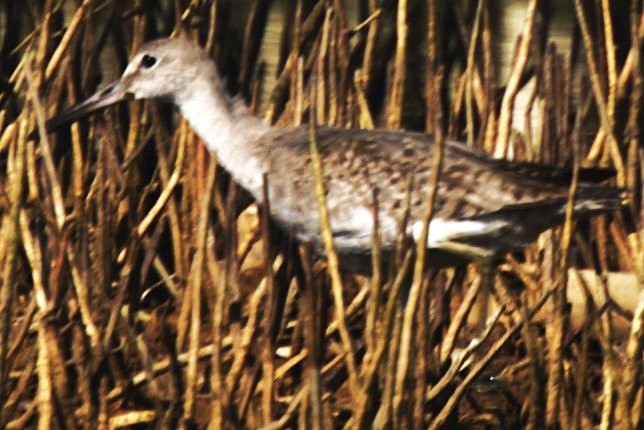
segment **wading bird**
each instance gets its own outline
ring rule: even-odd
[[[303,242],[309,242],[321,251],[320,219],[311,159],[308,127],[279,128],[268,125],[249,113],[243,104],[227,95],[214,63],[200,47],[185,38],[155,40],[141,46],[118,81],[47,122],[50,131],[99,109],[129,98],[141,99],[160,98],[172,102],[236,182],[249,192],[257,201],[261,201],[264,173],[267,177],[271,219]],[[535,239],[543,231],[561,223],[564,218],[571,172],[552,167],[494,159],[481,152],[454,141],[445,140],[443,166],[438,184],[434,216],[430,224],[427,245],[428,250],[462,259],[490,262],[507,252],[520,249]],[[349,257],[370,256],[374,226],[374,190],[378,190],[377,213],[382,247],[385,251],[393,249],[399,233],[401,218],[409,200],[409,219],[405,233],[412,239],[418,239],[421,231],[424,202],[429,193],[432,159],[436,146],[432,136],[418,132],[320,127],[316,131],[332,234],[338,254]],[[621,202],[620,189],[596,184],[609,176],[600,169],[582,170],[574,205],[574,214],[578,218],[618,208]]]

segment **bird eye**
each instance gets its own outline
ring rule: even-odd
[[[155,65],[157,61],[158,60],[154,57],[147,54],[145,54],[141,59],[140,63],[144,68],[148,69]]]

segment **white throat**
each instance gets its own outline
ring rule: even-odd
[[[258,198],[261,196],[262,176],[267,167],[260,164],[262,157],[259,152],[263,150],[261,146],[257,144],[258,138],[268,131],[270,127],[257,118],[248,113],[243,109],[233,106],[233,102],[224,94],[216,76],[206,80],[205,76],[200,79],[196,80],[180,95],[174,100],[180,111],[200,138],[204,141],[209,151],[215,154],[220,164],[231,173],[237,182]]]

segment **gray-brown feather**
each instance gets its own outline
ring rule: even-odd
[[[391,247],[396,239],[411,180],[410,209],[410,225],[421,220],[425,200],[429,193],[430,173],[434,151],[434,138],[425,134],[399,131],[318,128],[317,138],[324,174],[324,182],[333,232],[339,249],[349,252],[368,252],[372,234],[373,189],[378,189],[378,210],[382,239],[385,247]],[[562,184],[560,172],[554,168],[502,162],[454,141],[446,141],[436,205],[435,219],[460,220],[502,221],[495,232],[465,233],[459,240],[499,252],[513,243],[518,248],[534,238],[538,232],[561,222],[568,186]],[[309,127],[274,129],[262,137],[255,147],[264,149],[265,170],[269,172],[269,195],[274,218],[283,225],[288,226],[303,240],[319,241],[319,222],[310,154]],[[612,191],[610,199],[591,210],[601,210],[602,205],[616,206],[620,198],[614,189],[598,186]],[[538,222],[521,221],[530,211],[517,210],[528,205],[536,215]]]

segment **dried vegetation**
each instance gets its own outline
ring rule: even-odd
[[[105,2],[44,0],[0,3],[0,381],[0,428],[289,428],[376,427],[411,428],[642,428],[642,324],[644,320],[642,221],[642,87],[644,15],[640,1],[571,2],[567,51],[550,42],[557,16],[542,2],[504,2],[508,7],[522,3],[521,23],[506,41],[512,48],[504,61],[498,47],[504,15],[489,2],[399,1],[379,9],[380,1]],[[617,172],[615,182],[630,191],[634,229],[618,214],[545,234],[521,256],[508,256],[487,290],[475,268],[428,270],[403,247],[395,264],[366,277],[339,275],[337,258],[315,262],[303,247],[303,275],[299,283],[289,277],[293,245],[272,240],[268,224],[254,205],[240,213],[245,197],[210,158],[188,126],[164,104],[131,102],[46,137],[44,120],[93,91],[101,79],[116,78],[131,52],[145,40],[176,31],[201,42],[217,61],[229,87],[269,121],[287,125],[309,121],[340,126],[421,129],[459,139],[499,156],[550,163],[612,166]],[[275,302],[285,310],[279,339],[273,340],[269,329]],[[39,140],[27,138],[37,128]]]

